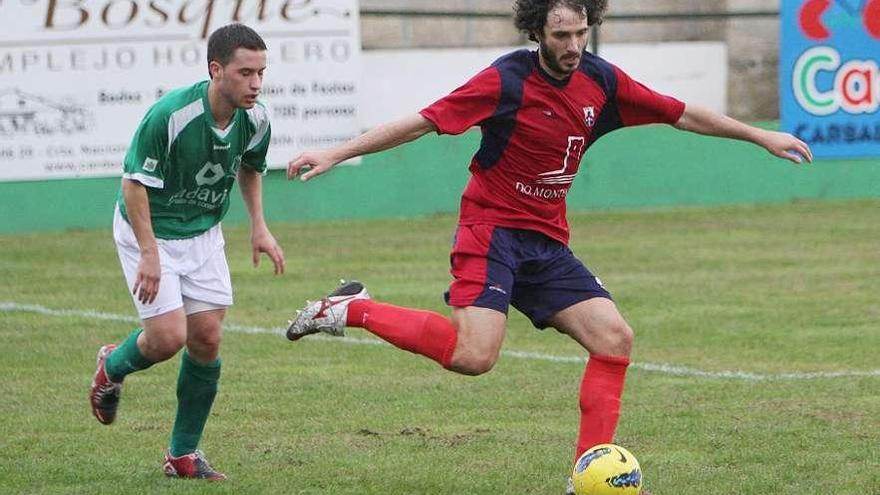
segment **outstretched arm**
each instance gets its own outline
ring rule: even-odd
[[[392,148],[407,142],[412,141],[428,133],[436,130],[433,123],[418,113],[376,127],[353,139],[336,147],[326,150],[305,152],[290,162],[288,168],[288,179],[292,179],[308,168],[309,170],[302,175],[301,180],[306,181],[325,172],[340,162],[351,158]]]
[[[674,124],[676,128],[701,134],[719,137],[736,139],[751,142],[764,148],[773,155],[799,164],[805,160],[811,163],[813,158],[812,153],[808,145],[799,139],[787,133],[770,131],[751,126],[698,105],[687,104],[684,112],[679,120]]]

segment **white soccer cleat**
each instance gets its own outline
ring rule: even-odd
[[[306,305],[302,310],[298,310],[296,318],[289,324],[286,335],[289,340],[294,341],[311,334],[322,332],[335,336],[344,336],[344,329],[346,324],[348,305],[354,300],[369,300],[370,297],[366,289],[360,282],[354,281],[347,282],[342,280],[340,286],[327,296],[316,302],[307,301]]]

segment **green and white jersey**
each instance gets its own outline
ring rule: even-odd
[[[263,173],[267,170],[266,158],[271,132],[268,112],[261,102],[248,110],[238,109],[225,130],[218,129],[211,112],[207,96],[208,80],[191,86],[174,90],[164,95],[150,108],[137,129],[125,156],[123,177],[140,182],[147,188],[154,234],[159,239],[179,239],[195,237],[219,223],[227,212],[230,203],[229,196],[241,164]],[[120,189],[118,202],[122,217],[129,221]]]

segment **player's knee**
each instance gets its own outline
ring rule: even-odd
[[[174,356],[185,345],[186,339],[184,332],[168,331],[162,332],[152,332],[145,340],[145,349],[143,349],[145,357],[155,362],[164,361]]]
[[[632,349],[634,338],[634,333],[631,327],[625,321],[622,320],[610,326],[607,333],[609,340],[611,354],[622,356],[629,356]]]
[[[478,376],[489,372],[494,366],[497,360],[496,356],[489,354],[468,353],[461,356],[454,357],[451,368],[455,371],[462,374],[470,376]]]
[[[478,376],[489,372],[494,366],[494,362],[484,361],[480,362],[470,361],[457,366],[456,368],[459,373],[470,376]]]
[[[186,344],[189,349],[191,354],[196,354],[202,356],[218,355],[221,342],[222,334],[218,325],[217,328],[203,328],[196,332],[191,332],[187,339]]]

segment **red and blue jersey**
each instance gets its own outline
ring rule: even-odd
[[[474,126],[480,126],[482,133],[481,145],[470,163],[471,176],[461,199],[460,225],[484,224],[537,231],[566,244],[569,238],[565,199],[576,175],[584,152],[600,137],[621,127],[655,123],[674,124],[684,112],[684,104],[678,100],[655,92],[632,79],[619,68],[600,58],[585,52],[578,70],[565,80],[554,79],[540,67],[536,51],[520,50],[504,56],[453,92],[419,112],[434,124],[440,134],[460,134]]]

